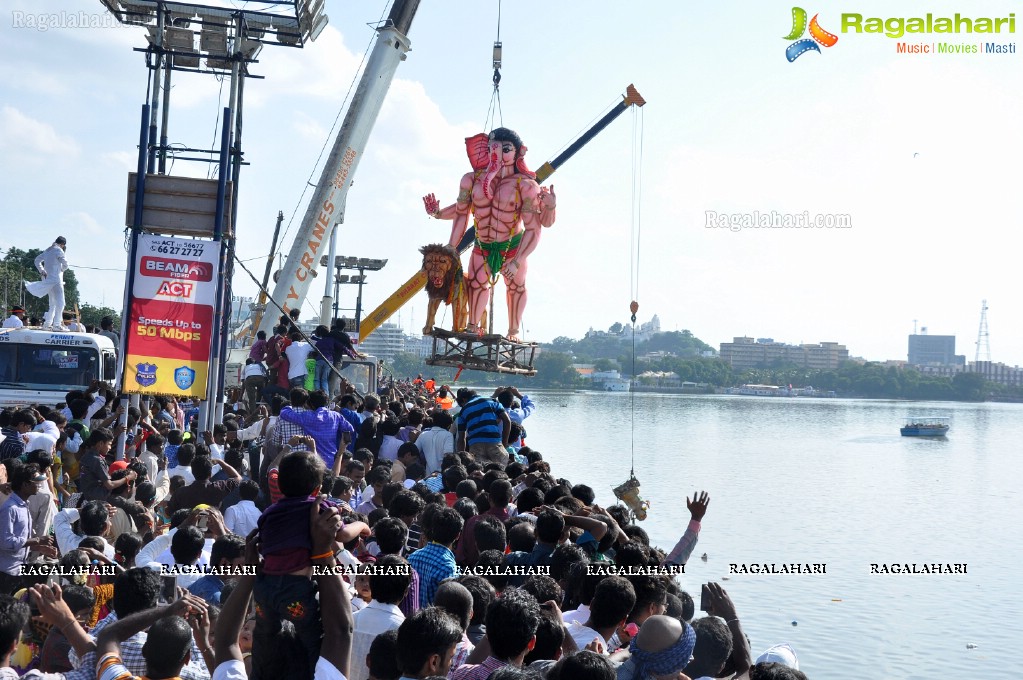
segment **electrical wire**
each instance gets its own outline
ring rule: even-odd
[[[215,148],[217,143],[217,133],[219,129],[220,116],[222,109],[221,105],[222,101],[223,87],[225,79],[223,76],[217,75],[215,77],[219,80],[220,84],[218,95],[218,105],[216,108],[216,113],[213,137],[211,144],[211,149]],[[214,179],[214,172],[219,170],[219,163],[211,163],[208,168],[207,179]]]

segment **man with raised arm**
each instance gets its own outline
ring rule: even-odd
[[[709,504],[709,496],[707,492],[694,493],[692,501],[687,496],[687,506],[691,514],[691,519],[685,531],[674,548],[666,557],[664,561],[665,565],[685,565],[694,550],[697,543],[702,520]]]

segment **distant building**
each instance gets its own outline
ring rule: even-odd
[[[955,354],[955,335],[947,335],[913,334],[908,336],[908,364],[915,366],[940,366],[965,365],[965,356]]]
[[[404,338],[404,351],[408,353],[414,354],[421,358],[426,358],[432,356],[433,352],[433,340],[432,336],[424,336],[406,335]]]
[[[776,342],[768,337],[755,340],[751,337],[735,337],[731,343],[720,343],[720,358],[734,368],[742,370],[750,368],[767,366],[777,362],[793,364],[811,369],[836,369],[841,363],[849,358],[849,352],[845,346],[835,342],[824,342],[813,344],[790,345]]]
[[[961,364],[914,366],[921,375],[951,379],[960,373],[975,373],[980,374],[988,381],[1012,387],[1023,387],[1023,368],[1010,366],[999,362],[986,361],[972,362]]]
[[[966,371],[972,373],[978,373],[984,376],[986,380],[1008,386],[1015,387],[1023,386],[1023,368],[1017,367],[1011,367],[1001,363],[986,361],[969,362]]]
[[[571,368],[575,370],[578,375],[585,378],[591,378],[595,372],[595,366],[592,364],[583,364],[575,363],[571,364]]]
[[[403,330],[394,323],[385,323],[380,326],[368,337],[360,341],[358,347],[359,351],[376,357],[387,362],[391,362],[397,354],[405,351],[405,336]]]

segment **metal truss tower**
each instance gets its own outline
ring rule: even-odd
[[[987,315],[988,308],[986,300],[982,300],[982,306],[978,334],[978,338],[976,344],[976,353],[975,362],[991,361]]]

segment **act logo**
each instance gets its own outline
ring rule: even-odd
[[[180,297],[191,297],[194,288],[194,284],[180,281],[169,281],[165,280],[160,286],[156,294],[157,296]]]
[[[787,47],[785,52],[787,60],[791,63],[804,53],[811,50],[821,52],[818,44],[827,47],[834,46],[838,41],[838,37],[820,27],[818,20],[819,15],[815,14],[809,23],[809,30],[810,38],[801,38],[807,29],[807,12],[799,7],[792,7],[792,31],[783,39],[796,41]]]

